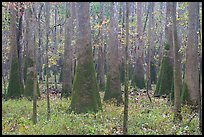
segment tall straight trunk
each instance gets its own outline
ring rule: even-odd
[[[77,2],[73,2],[75,3],[72,3],[72,11],[74,20],[73,23],[73,28],[76,28],[72,30],[74,30],[74,36],[73,34],[74,38],[72,39],[75,39],[75,45],[77,45],[73,47],[73,54],[74,56],[72,62],[72,83],[73,83],[76,70],[77,59],[77,55],[79,50],[78,44],[79,46],[78,42],[78,38],[77,40],[78,34],[78,27],[79,29],[78,25],[79,27],[78,19]]]
[[[54,12],[54,19],[53,17],[55,28],[54,26],[54,30],[53,37],[54,37],[53,40],[53,51],[54,49],[53,53],[56,54],[57,52],[57,25],[56,27],[57,23],[57,5],[55,5]],[[54,79],[55,83],[54,81],[55,85],[55,89],[57,89],[57,67],[55,64],[53,67]]]
[[[43,55],[42,48],[43,48],[42,43],[42,33],[41,24],[40,19],[41,21],[41,15],[43,4],[40,5],[40,10],[38,14],[38,36],[39,34],[38,42],[39,40],[38,45],[38,61],[35,63],[39,62],[38,63],[38,65],[36,64],[37,65],[39,76],[39,81],[42,81],[43,80],[42,71],[42,53]]]
[[[34,75],[33,80],[34,78],[33,82],[34,80],[33,85],[34,83],[33,88],[33,124],[36,124],[37,122],[37,93],[38,87],[37,83],[38,85],[37,80],[37,74],[36,59],[36,55],[35,57],[36,53],[36,28],[37,30],[36,25],[38,24],[36,24],[37,22],[35,20],[34,15],[30,16],[32,17],[32,20],[34,24],[33,29],[34,29],[33,44],[34,42],[33,47],[33,63],[34,71]],[[35,9],[36,3],[32,5],[34,10],[36,10]],[[36,11],[32,11],[34,12]]]
[[[144,58],[144,44],[143,37],[142,26],[143,28],[142,21],[142,14],[141,7],[142,9],[142,4],[143,3],[139,2],[137,4],[137,33],[136,38],[137,36],[137,42],[138,40],[136,47],[134,49],[135,62],[134,65],[135,63],[134,74],[133,81],[132,83],[139,88],[143,88],[145,87],[144,74],[144,65],[143,67],[144,61],[143,62]]]
[[[128,134],[128,82],[129,84],[128,75],[128,53],[129,37],[129,4],[127,1],[126,6],[126,41],[125,56],[125,96],[123,97],[125,97],[124,101],[125,99],[124,106],[124,114],[123,129],[123,134],[126,135]]]
[[[174,1],[172,4],[172,17],[173,23],[172,27],[173,43],[174,60],[174,69],[173,73],[174,77],[174,119],[175,123],[177,119],[178,120],[181,121],[182,117],[181,116],[181,106],[180,99],[181,83],[181,63],[180,56],[178,50],[179,52],[179,47],[177,33],[177,28],[176,24],[177,26],[176,19],[176,4]]]
[[[119,74],[119,68],[118,51],[118,39],[117,35],[118,35],[115,27],[118,25],[115,22],[114,14],[115,12],[114,2],[112,2],[111,5],[110,18],[109,35],[109,43],[107,57],[108,61],[107,59],[108,66],[107,71],[106,91],[105,90],[104,100],[109,100],[113,98],[115,98],[117,101],[118,106],[121,102],[122,104],[122,95],[120,83]]]
[[[49,37],[49,33],[50,19],[50,3],[48,2],[47,1],[45,5],[46,11],[46,17],[45,15],[46,19],[46,82],[47,96],[47,120],[51,119],[50,118],[50,106],[49,95],[49,91],[48,76],[48,51]]]
[[[16,33],[17,35],[16,24],[16,12],[15,8],[14,3],[11,3],[10,8],[10,41],[10,59],[11,64],[10,69],[9,83],[8,87],[7,98],[19,98],[21,95],[23,86],[21,82],[19,68],[18,56],[17,45],[17,40]]]
[[[173,45],[172,28],[172,21],[171,17],[172,9],[172,4],[169,2],[167,2],[166,5],[166,16],[165,33],[164,51],[163,55],[159,71],[158,76],[155,93],[154,92],[155,96],[165,95],[163,94],[168,95],[169,98],[173,98],[174,94],[173,93],[173,57]]]
[[[77,44],[79,44],[80,49],[78,52],[78,61],[77,65],[75,79],[74,77],[73,89],[72,93],[71,104],[69,108],[70,112],[73,111],[77,113],[86,113],[90,111],[95,112],[96,112],[102,109],[100,97],[96,78],[95,71],[93,64],[92,48],[91,41],[91,31],[89,15],[89,3],[87,2],[79,2],[77,5],[79,27],[78,36],[78,40]]]
[[[162,29],[160,30],[159,43],[160,47],[159,45],[159,62],[158,60],[159,64],[158,62],[159,65],[157,66],[160,66],[160,64],[162,57],[163,45],[162,47],[163,42],[163,38],[162,40],[163,36],[162,38],[163,34],[163,26],[162,28],[163,24],[162,20],[164,19],[162,19],[163,11],[162,13],[163,7],[163,2],[160,2],[160,23],[159,23]]]
[[[72,49],[71,44],[72,36],[71,38],[72,34],[71,32],[72,26],[72,21],[73,21],[71,16],[70,15],[71,9],[70,11],[71,3],[66,3],[67,15],[68,20],[67,21],[65,25],[65,39],[64,52],[64,56],[63,73],[63,77],[62,92],[61,97],[65,97],[66,98],[71,95],[72,85],[71,66],[72,64]]]
[[[198,7],[198,2],[189,2],[189,6],[188,9],[189,13],[188,26],[188,37],[187,41],[186,58],[186,79],[187,89],[190,99],[190,103],[193,105],[199,105],[200,103],[199,83],[199,79],[198,64],[198,34],[197,36],[198,28],[198,16],[199,12]]]
[[[35,79],[34,78],[35,69],[34,59],[36,58],[36,54],[34,54],[34,34],[33,32],[35,31],[34,26],[37,24],[34,24],[36,18],[32,17],[35,11],[30,8],[28,8],[28,10],[26,12],[27,16],[26,14],[27,23],[26,21],[27,34],[28,36],[26,40],[27,40],[27,56],[25,58],[25,67],[26,71],[25,88],[24,95],[30,100],[34,99],[33,98],[34,83]],[[38,96],[40,96],[39,86],[37,89]]]
[[[20,77],[20,83],[21,81],[23,86],[23,75],[22,60],[22,46],[21,42],[22,38],[22,22],[23,18],[22,20],[24,11],[23,4],[23,2],[21,2],[19,3],[20,9],[19,21],[18,28],[17,33],[18,31],[17,36],[17,42],[18,56],[19,67]]]
[[[103,12],[104,3],[102,2],[100,2],[100,26],[101,26],[99,30],[99,36],[100,44],[98,52],[98,81],[100,90],[104,90],[105,85],[104,70],[104,58],[103,43],[104,45],[103,38],[103,27],[104,29],[102,22],[103,24],[104,19]]]
[[[148,40],[149,38],[148,42],[147,61],[147,70],[146,74],[147,82],[147,90],[150,89],[151,89],[151,78],[150,69],[152,54],[152,47],[154,47],[154,36],[153,38],[154,33],[153,29],[153,25],[152,25],[154,22],[153,18],[154,18],[153,14],[154,4],[153,2],[150,2],[150,6],[149,17],[149,22],[148,27],[149,25],[148,34]]]

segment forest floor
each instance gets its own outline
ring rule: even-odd
[[[112,102],[103,102],[104,92],[100,92],[102,103],[103,111],[99,111],[97,114],[92,113],[80,114],[68,113],[68,108],[71,102],[70,98],[61,100],[59,94],[50,94],[51,115],[51,119],[47,122],[47,110],[46,95],[42,94],[37,103],[37,111],[38,121],[36,125],[32,125],[32,102],[24,98],[17,100],[10,100],[6,101],[2,99],[2,135],[11,134],[16,134],[20,135],[25,134],[36,134],[45,135],[62,134],[60,135],[69,134],[91,135],[94,134],[110,135],[115,134],[122,134],[123,114],[124,105],[117,106]],[[199,125],[198,116],[196,112],[191,113],[191,109],[187,106],[183,106],[181,111],[182,115],[182,122],[179,122],[176,124],[173,123],[173,107],[171,103],[167,101],[167,98],[154,98],[152,89],[149,92],[153,103],[151,104],[144,89],[138,92],[134,91],[129,93],[128,118],[128,134],[133,135],[162,135],[166,134],[175,135],[201,135],[198,125]]]

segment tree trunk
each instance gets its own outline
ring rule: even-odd
[[[34,33],[34,28],[33,28],[35,24],[34,23],[34,16],[32,19],[32,17],[34,13],[32,13],[31,8],[28,8],[28,11],[26,12],[27,22],[26,22],[28,39],[27,40],[27,55],[25,59],[26,78],[25,83],[25,90],[24,95],[30,100],[34,99],[33,98],[34,81],[34,70],[37,68],[34,68],[34,59],[36,58],[36,54],[34,54],[34,44],[33,36],[34,38],[33,31]],[[40,92],[38,87],[37,92],[39,97],[40,96]]]
[[[39,40],[38,47],[38,59],[36,63],[38,63],[35,65],[37,65],[39,77],[39,81],[42,81],[43,80],[42,71],[42,55],[43,57],[42,53],[43,55],[42,48],[43,48],[42,43],[42,35],[41,24],[40,19],[41,21],[41,15],[43,4],[40,5],[40,10],[38,14],[38,33],[39,37],[38,42]]]
[[[72,21],[73,21],[71,16],[70,15],[71,9],[70,11],[71,3],[66,3],[67,14],[67,18],[68,18],[67,22],[65,26],[65,39],[64,52],[64,56],[63,73],[63,77],[62,92],[61,97],[65,97],[66,98],[71,95],[72,85],[71,66],[72,64],[72,51],[71,42],[72,38],[71,35],[72,37],[71,29],[73,28],[72,25]]]
[[[172,6],[170,2],[167,2],[166,11],[166,19],[165,32],[165,36],[164,51],[162,61],[161,63],[157,81],[156,88],[154,95],[156,96],[165,95],[163,94],[169,95],[169,97],[173,98],[173,62],[173,46],[172,29],[171,15],[172,11],[171,5]]]
[[[24,19],[22,19],[24,11],[23,4],[23,2],[20,2],[19,7],[20,5],[20,14],[18,28],[17,33],[18,31],[17,36],[17,43],[18,57],[19,66],[20,78],[20,82],[22,82],[21,86],[22,84],[23,86],[23,75],[22,60],[22,46],[21,42],[22,38],[22,20]]]
[[[103,30],[104,28],[102,22],[103,24],[104,19],[103,15],[103,11],[104,3],[102,2],[100,2],[100,17],[101,21],[100,22],[100,26],[101,26],[99,30],[99,36],[100,44],[98,52],[98,81],[100,90],[104,90],[105,86],[104,70],[104,58],[103,43],[104,45],[103,40]]]
[[[125,94],[124,98],[125,96],[124,109],[124,114],[123,129],[123,134],[126,135],[128,134],[128,82],[129,84],[128,75],[128,53],[129,37],[129,4],[127,1],[126,6],[126,41],[125,56]]]
[[[117,32],[115,28],[117,25],[115,22],[114,13],[115,13],[114,6],[114,2],[111,3],[110,19],[109,34],[109,43],[107,57],[108,61],[107,59],[108,66],[107,71],[106,91],[105,90],[104,100],[111,100],[109,99],[114,98],[117,100],[117,104],[120,104],[122,101],[122,95],[120,83],[119,74],[119,66],[118,53],[118,49]]]
[[[143,62],[144,58],[144,44],[143,40],[142,23],[142,14],[141,10],[142,4],[143,3],[139,2],[137,4],[137,35],[136,35],[138,42],[137,46],[133,49],[136,51],[133,53],[135,53],[134,57],[135,55],[135,61],[134,66],[135,66],[134,70],[134,74],[133,81],[132,79],[133,85],[134,85],[141,89],[145,87],[144,74],[144,65],[143,67],[144,61]]]
[[[50,3],[48,2],[45,3],[46,13],[46,17],[45,15],[46,19],[46,81],[47,97],[47,120],[51,119],[50,118],[50,106],[49,95],[49,91],[48,76],[48,50],[49,38],[49,34],[50,18]]]
[[[7,98],[19,98],[21,95],[23,90],[23,86],[20,77],[19,66],[18,57],[17,44],[17,40],[16,33],[17,35],[16,28],[16,12],[14,4],[13,6],[11,2],[10,10],[9,8],[10,12],[10,47],[11,45],[10,52],[11,63],[10,72],[9,83],[8,87]]]
[[[173,43],[174,60],[174,69],[173,73],[174,77],[174,122],[176,122],[176,120],[180,121],[182,120],[181,113],[181,106],[180,99],[181,83],[181,62],[179,52],[178,53],[180,46],[179,48],[177,33],[177,28],[176,24],[177,26],[176,19],[176,4],[174,1],[172,4],[172,17],[173,23],[172,27]]]
[[[186,77],[187,91],[189,95],[190,99],[192,105],[199,105],[200,103],[199,82],[198,63],[198,34],[197,36],[198,28],[198,13],[199,15],[198,8],[198,3],[196,2],[189,2],[189,11],[188,30],[188,37],[187,41],[186,58]]]
[[[32,21],[34,25],[33,24],[34,34],[33,43],[34,43],[32,47],[33,49],[32,48],[33,52],[33,59],[32,57],[33,61],[34,74],[33,81],[33,124],[36,124],[37,122],[37,91],[39,87],[38,88],[37,78],[37,74],[36,59],[36,55],[35,57],[36,53],[36,31],[37,27],[36,29],[37,21],[36,23],[35,18],[33,14],[32,13]],[[35,6],[37,5],[33,4],[32,7],[33,5],[33,11],[34,9],[33,13],[35,12]]]
[[[79,24],[78,39],[78,43],[80,47],[80,51],[78,53],[78,60],[75,77],[74,80],[73,88],[73,92],[71,102],[71,104],[69,108],[70,112],[73,111],[77,113],[85,113],[89,111],[96,112],[101,109],[102,109],[100,97],[98,89],[96,77],[93,62],[92,50],[91,41],[91,32],[89,16],[89,3],[87,2],[81,2],[77,4]]]
[[[154,7],[154,3],[151,2],[150,4],[150,8],[149,15],[150,13],[149,18],[149,22],[148,27],[149,25],[148,38],[149,38],[148,42],[147,61],[147,67],[146,71],[147,70],[146,74],[147,82],[147,90],[150,89],[151,89],[151,76],[150,69],[152,54],[152,50],[154,46],[154,32],[152,23],[153,24],[154,24],[154,20],[153,17],[154,19],[153,13],[154,9],[153,11]]]

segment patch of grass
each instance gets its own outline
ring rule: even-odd
[[[118,107],[112,102],[102,102],[103,111],[99,111],[97,114],[91,113],[80,114],[68,113],[68,108],[71,102],[70,98],[60,100],[60,98],[55,96],[51,95],[50,99],[51,111],[51,116],[50,121],[47,121],[47,108],[46,98],[42,98],[38,100],[37,105],[37,115],[38,117],[36,126],[32,124],[32,101],[29,101],[25,98],[17,100],[10,100],[6,101],[2,100],[2,135],[13,134],[21,135],[23,134],[30,135],[34,134],[43,135],[69,135],[73,134],[84,135],[95,135],[99,134],[104,135],[118,134],[122,134],[123,112],[124,106],[122,105]],[[180,135],[186,134],[197,135],[201,135],[201,134],[198,128],[199,123],[198,116],[195,116],[189,124],[190,119],[195,113],[191,114],[190,107],[186,106],[182,106],[182,112],[183,120],[177,125],[173,123],[173,106],[169,105],[166,99],[160,99],[152,98],[153,105],[151,105],[146,94],[147,93],[140,93],[139,95],[129,96],[128,127],[128,134],[145,135],[177,134]],[[104,96],[104,92],[100,92],[100,97]],[[154,93],[150,92],[152,97]]]

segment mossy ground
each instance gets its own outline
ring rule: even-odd
[[[46,95],[42,94],[41,98],[37,101],[37,112],[38,120],[36,125],[32,125],[32,102],[24,98],[19,100],[10,100],[6,101],[2,100],[2,134],[5,135],[9,134],[22,135],[31,135],[35,134],[42,135],[70,135],[74,134],[83,135],[93,135],[98,134],[105,135],[122,134],[123,112],[124,106],[122,105],[118,107],[111,102],[107,103],[102,101],[103,112],[102,110],[97,113],[88,113],[80,114],[68,113],[68,107],[71,102],[70,98],[60,100],[60,96],[54,95],[50,95],[51,113],[51,117],[50,121],[47,121],[47,110]],[[153,91],[149,91],[152,98],[153,103],[153,107],[152,109],[148,99],[145,93],[139,92],[139,95],[129,96],[129,103],[128,134],[133,135],[170,135],[174,134],[179,135],[201,135],[201,134],[198,128],[198,119],[197,114],[189,124],[188,123],[190,119],[194,114],[194,113],[190,115],[191,110],[187,105],[183,106],[181,110],[182,116],[183,118],[181,123],[177,125],[173,123],[173,107],[168,103],[166,99],[160,98],[162,99],[153,98]],[[99,93],[102,99],[105,93],[104,92]]]

